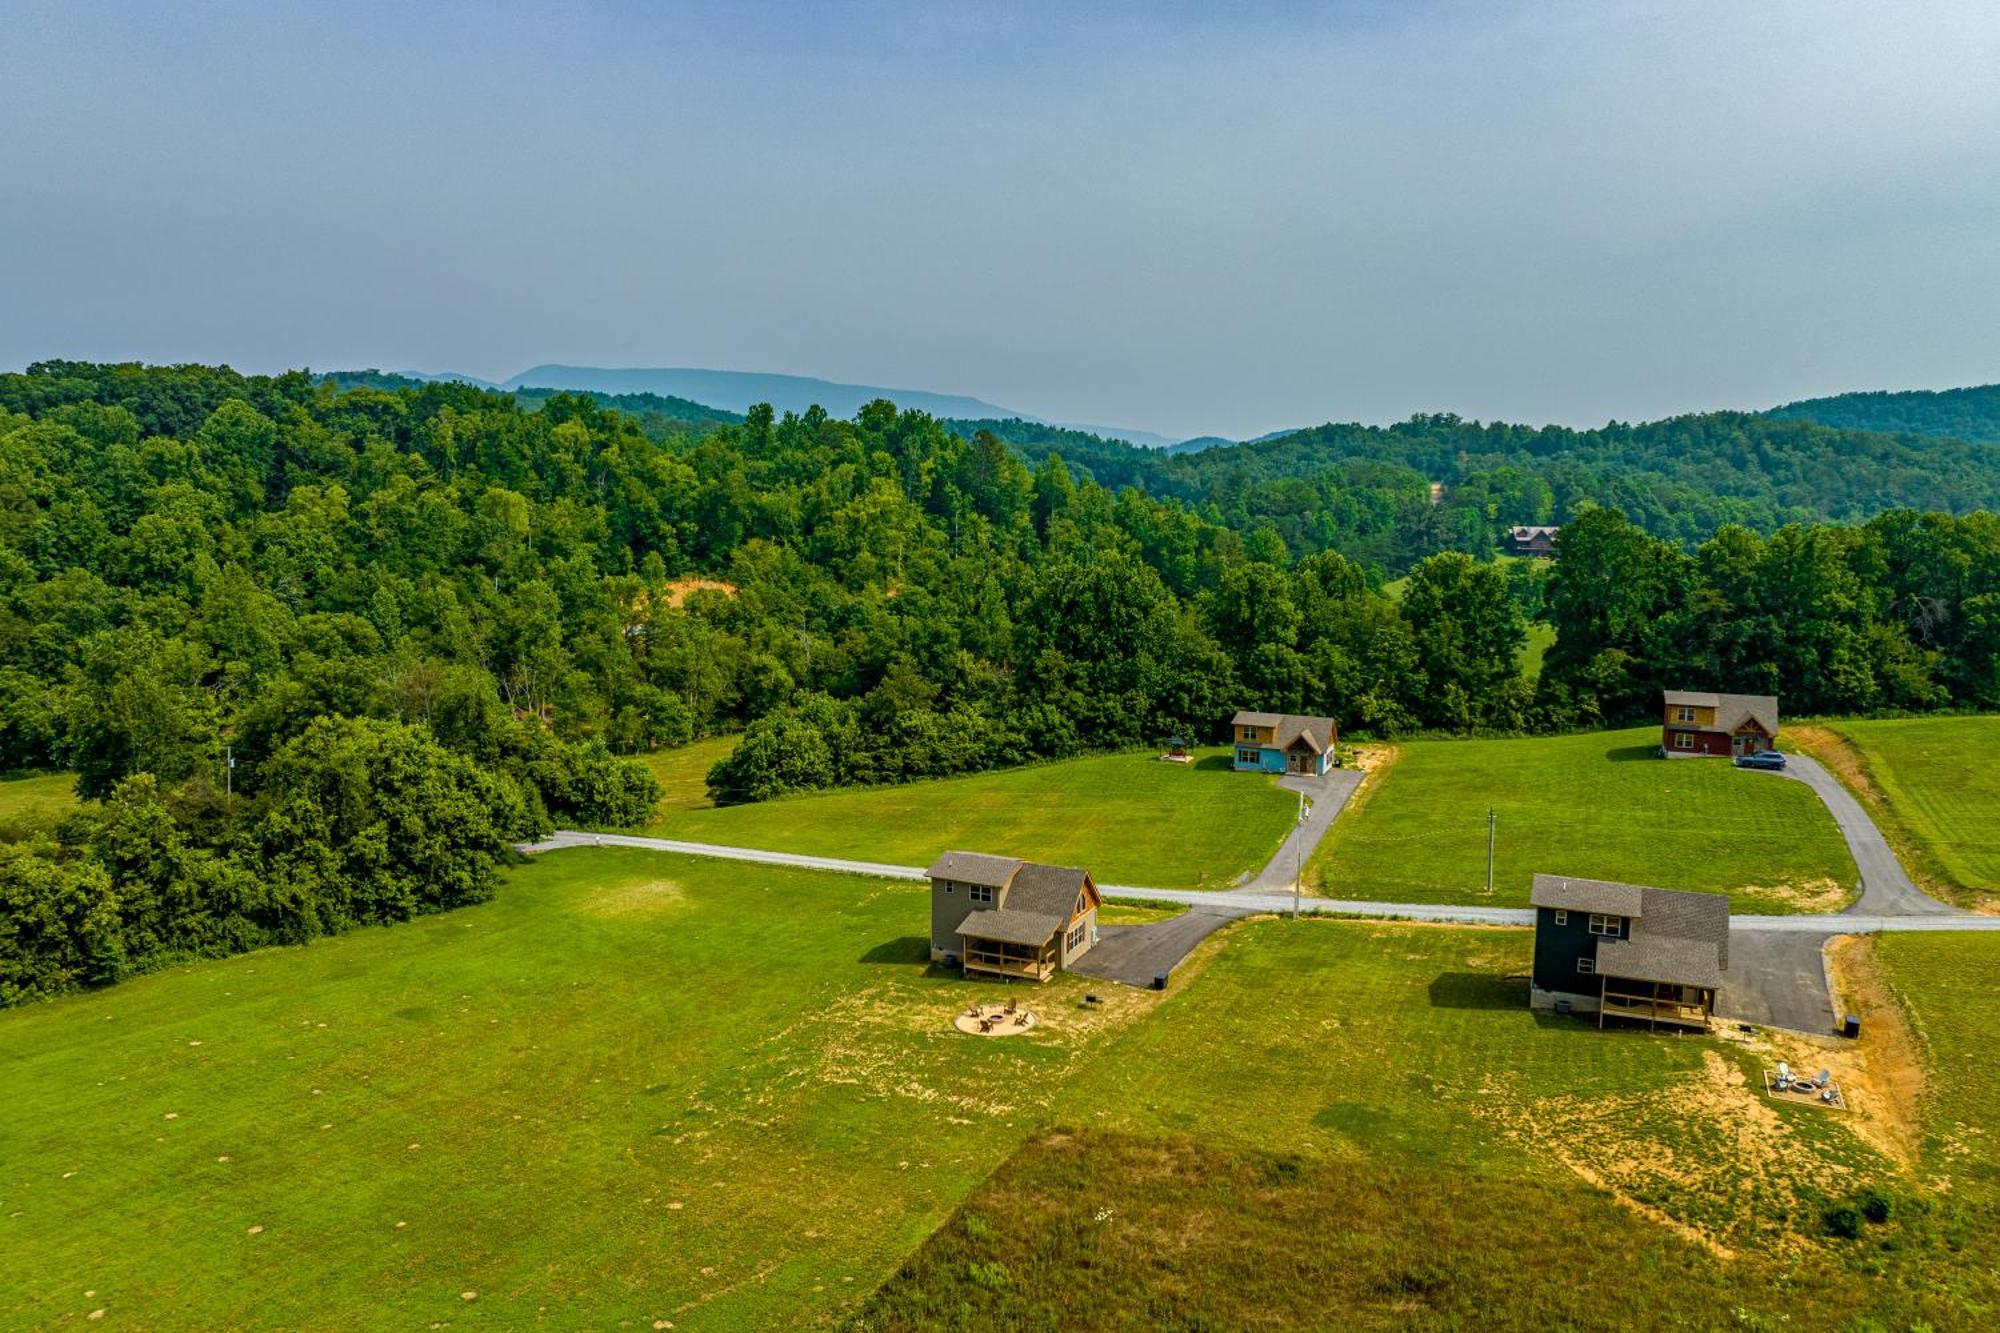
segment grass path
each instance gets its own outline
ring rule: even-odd
[[[1563,873],[1693,890],[1729,892],[1739,912],[1835,911],[1851,900],[1859,877],[1831,815],[1804,785],[1710,761],[1656,759],[1657,730],[1644,728],[1560,737],[1463,741],[1416,741],[1398,745],[1395,761],[1371,777],[1308,865],[1308,880],[1331,896],[1411,902],[1525,904],[1533,872]],[[1496,815],[1495,892],[1485,895],[1488,809]]]
[[[1198,750],[1196,764],[1161,764],[1153,751],[1090,757],[948,780],[847,789],[722,808],[668,802],[648,835],[842,858],[924,866],[946,849],[987,851],[1088,868],[1099,881],[1175,888],[1224,887],[1259,868],[1272,856],[1295,814],[1297,800],[1266,775],[1231,771],[1224,748]],[[655,758],[656,771],[672,771],[673,760]]]

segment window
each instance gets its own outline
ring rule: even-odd
[[[1674,737],[1674,748],[1682,750],[1691,750],[1695,748],[1694,737],[1692,733],[1684,732],[1675,732]]]
[[[1240,747],[1237,751],[1237,762],[1241,764],[1255,764],[1261,762],[1260,752],[1256,748]]]
[[[1683,723],[1692,723],[1696,721],[1696,713],[1693,707],[1684,705],[1676,707],[1676,721]]]
[[[1070,929],[1067,936],[1067,948],[1071,951],[1076,950],[1083,942],[1087,928],[1087,923],[1080,922]]]
[[[1594,975],[1594,960],[1590,958],[1578,958],[1577,963],[1577,973],[1584,975]]]
[[[994,890],[991,886],[973,885],[968,887],[970,900],[975,903],[992,903],[994,899]]]
[[[1588,931],[1593,935],[1615,938],[1621,937],[1623,933],[1623,917],[1591,914]]]
[[[1567,926],[1568,912],[1565,910],[1557,910],[1554,914],[1554,924],[1558,926]]]

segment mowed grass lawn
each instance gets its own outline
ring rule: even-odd
[[[1333,826],[1308,868],[1308,880],[1329,896],[1392,901],[1525,905],[1534,872],[1567,874],[1690,890],[1729,892],[1739,912],[1835,911],[1851,899],[1859,877],[1834,821],[1808,787],[1775,775],[1739,770],[1725,760],[1662,760],[1655,757],[1656,728],[1546,738],[1410,742],[1398,746],[1396,760],[1372,777]],[[1488,808],[1497,814],[1494,892],[1485,894]]]
[[[1879,791],[1891,820],[1898,822],[1936,872],[1954,884],[1984,896],[2000,895],[2000,715],[1840,722],[1826,724],[1860,752],[1867,777]]]
[[[51,826],[76,807],[75,776],[67,772],[0,781],[0,839],[17,839]]]
[[[1809,1307],[1818,1327],[1857,1328],[1865,1311],[1892,1327],[1972,1327],[2000,1296],[2000,1275],[1989,1263],[2000,1222],[1983,1198],[1963,1214],[1934,1169],[1969,1170],[1945,1123],[1934,1152],[1907,1174],[1862,1135],[1856,1116],[1766,1102],[1760,1088],[1770,1051],[1743,1042],[1598,1031],[1584,1019],[1531,1014],[1525,1001],[1530,932],[1308,920],[1240,926],[1198,979],[1090,1062],[1058,1104],[1056,1125],[986,1185],[872,1305],[871,1328],[1315,1326],[1405,1328],[1785,1327]],[[1967,1062],[1939,1103],[1961,1140],[2000,1129],[1990,1094],[1999,1062],[1978,1036],[2000,1013],[1989,995],[1938,1054]],[[1873,1190],[1890,1197],[1889,1217],[1852,1242],[1828,1234],[1824,1210]],[[1953,986],[2000,964],[2000,939],[1951,939]],[[1929,966],[1909,979],[1920,1024],[1959,1002]],[[1931,941],[1898,936],[1895,948],[1929,957]]]
[[[79,1323],[101,1308],[107,1328],[415,1328],[451,1324],[764,1329],[813,1321],[865,1296],[1044,1118],[1048,1101],[1112,1030],[1158,1004],[1158,996],[1115,988],[1105,1011],[1082,1012],[1069,978],[1034,993],[1048,1023],[1035,1034],[993,1042],[948,1031],[950,1016],[989,987],[926,971],[926,897],[919,887],[615,849],[565,851],[515,871],[493,903],[407,924],[175,970],[0,1016],[0,1328]]]
[[[1267,862],[1296,815],[1296,798],[1267,775],[1233,772],[1224,749],[1200,749],[1191,765],[1161,763],[1153,751],[1089,757],[959,778],[894,786],[853,788],[722,808],[662,803],[662,815],[646,832],[655,836],[924,867],[947,849],[982,851],[1085,867],[1102,883],[1166,887],[1225,887]],[[655,760],[657,773],[670,763],[664,756]]]

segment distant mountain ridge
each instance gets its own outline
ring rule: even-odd
[[[1950,437],[1981,444],[2000,444],[2000,384],[1942,390],[1882,391],[1855,392],[1797,401],[1770,410],[1763,415],[1778,419],[1807,420],[1831,427],[1892,433]]]
[[[688,368],[606,368],[549,363],[530,368],[500,383],[454,372],[394,372],[412,379],[458,382],[503,391],[538,388],[578,390],[610,395],[656,394],[741,414],[757,403],[767,403],[780,412],[802,412],[815,404],[839,418],[851,418],[866,402],[887,398],[902,408],[919,410],[937,417],[964,420],[1016,419],[1089,433],[1151,448],[1163,448],[1177,443],[1174,438],[1143,430],[1057,421],[964,395],[846,383],[786,374]]]

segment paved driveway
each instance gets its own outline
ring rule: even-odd
[[[1158,975],[1171,972],[1201,941],[1228,923],[1249,914],[1248,908],[1203,905],[1194,907],[1176,917],[1154,923],[1101,926],[1099,943],[1067,970],[1086,976],[1136,986],[1151,986]]]
[[[1729,942],[1730,961],[1717,1002],[1717,1016],[1729,1020],[1817,1034],[1833,1033],[1837,1019],[1826,976],[1824,948],[1833,935],[1827,932],[1767,931],[1732,929]]]
[[[1251,892],[1289,891],[1299,871],[1366,775],[1359,769],[1336,769],[1322,777],[1288,776],[1280,779],[1279,786],[1285,790],[1303,794],[1311,804],[1311,813],[1303,823],[1296,823],[1273,857],[1242,889]]]
[[[1960,910],[1931,898],[1914,885],[1868,813],[1846,787],[1813,758],[1788,751],[1788,765],[1782,775],[1810,786],[1834,817],[1860,872],[1862,894],[1848,910],[1858,916],[1957,915]]]

